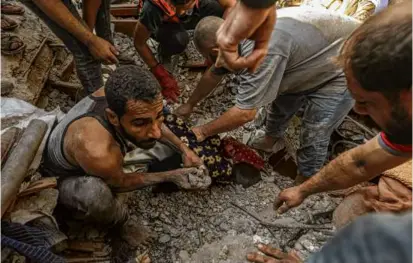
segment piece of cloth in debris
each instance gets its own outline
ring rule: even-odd
[[[210,176],[218,181],[229,179],[232,174],[232,163],[236,164],[239,163],[245,163],[251,165],[259,170],[263,170],[264,163],[263,159],[254,151],[247,146],[230,137],[222,139],[217,135],[208,138],[202,142],[198,142],[194,133],[189,128],[185,122],[180,118],[172,114],[168,114],[165,118],[165,123],[172,132],[183,142],[201,158],[208,169],[210,173]]]
[[[21,254],[27,257],[35,262],[44,263],[42,262],[61,263],[65,262],[64,259],[58,256],[50,251],[51,244],[48,243],[49,237],[48,233],[46,231],[42,231],[34,227],[24,225],[16,223],[10,223],[6,221],[2,221],[1,224],[1,242],[2,246],[6,246],[12,248]]]
[[[348,194],[334,212],[333,217],[333,221],[336,227],[341,227],[349,223],[361,215],[372,212],[384,213],[382,212],[400,213],[411,210],[412,206],[412,190],[398,180],[385,176],[381,176],[377,185],[370,185],[361,188]]]
[[[398,213],[406,211],[411,210],[412,206],[412,189],[406,186],[402,183],[397,180],[390,178],[386,176],[382,176],[379,181],[378,186],[369,186],[359,190],[364,196],[364,204],[370,211],[381,212],[389,212]]]

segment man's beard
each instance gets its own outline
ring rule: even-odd
[[[124,125],[120,124],[120,128],[121,136],[122,136],[129,141],[138,147],[142,149],[150,149],[154,147],[157,141],[156,139],[140,140],[141,141],[136,140],[133,136],[129,134],[123,126]]]
[[[390,141],[397,144],[408,145],[412,145],[412,119],[410,115],[401,107],[397,103],[393,108],[391,114],[391,120],[385,124],[387,125],[383,129]]]

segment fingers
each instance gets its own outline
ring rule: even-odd
[[[119,53],[117,49],[112,45],[110,45],[110,48],[111,52],[117,56],[119,56]]]
[[[266,245],[260,244],[259,243],[258,248],[259,250],[265,254],[269,256],[275,257],[276,258],[281,259],[285,258],[287,254],[278,249],[274,248],[271,247]]]
[[[110,51],[107,57],[107,61],[111,64],[118,64],[119,62],[115,54],[115,53],[112,52],[112,49],[111,52]]]
[[[285,203],[276,211],[280,214],[282,214],[288,211],[291,207],[286,203]]]
[[[276,212],[279,209],[284,202],[284,200],[279,196],[277,197],[276,198],[273,205],[273,208]]]
[[[255,253],[248,253],[247,256],[247,260],[251,262],[260,263],[276,263],[279,261],[277,260],[264,255],[262,255],[258,253],[254,252]]]

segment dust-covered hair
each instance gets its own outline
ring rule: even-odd
[[[114,71],[105,84],[105,95],[109,108],[117,114],[119,118],[127,112],[126,105],[129,100],[149,102],[150,103],[154,101],[160,94],[160,87],[158,81],[145,69],[134,65],[120,66]]]
[[[195,29],[194,34],[193,40],[196,47],[199,51],[203,50],[208,47],[215,46],[217,41],[216,34],[216,33],[224,21],[223,19],[218,17],[212,16],[208,16],[200,20]]]
[[[351,34],[344,44],[336,60],[344,69],[346,73],[351,75],[363,89],[370,91],[375,91],[381,93],[390,99],[398,97],[401,91],[411,89],[412,83],[412,1],[408,1],[392,6],[369,18]]]

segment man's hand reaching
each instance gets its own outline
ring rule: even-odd
[[[117,55],[118,57],[119,53],[115,47],[109,42],[95,35],[93,35],[87,43],[88,48],[94,58],[100,61],[105,64],[117,64],[118,62]]]
[[[184,119],[186,119],[190,116],[193,111],[193,106],[191,104],[187,103],[185,103],[178,107],[174,112],[174,114]]]
[[[186,167],[198,167],[202,165],[203,165],[202,159],[198,157],[193,151],[188,149],[189,150],[185,151],[182,155],[183,161],[183,166]]]
[[[276,198],[274,204],[274,210],[281,214],[284,213],[290,209],[298,206],[302,203],[307,196],[302,192],[299,186],[295,186],[297,187],[293,187],[283,190]]]
[[[301,259],[298,256],[295,252],[285,253],[278,249],[270,247],[270,246],[259,244],[258,247],[259,251],[263,253],[264,255],[261,254],[257,252],[251,253],[250,252],[247,256],[248,261],[258,263],[302,263]]]
[[[258,67],[266,55],[268,50],[268,45],[274,26],[276,19],[276,10],[275,6],[260,9],[248,7],[240,1],[232,9],[217,33],[217,41],[219,48],[219,54],[215,65],[218,67],[225,67],[231,70],[237,70],[247,68],[250,72],[254,72]],[[246,57],[241,57],[238,51],[238,44],[243,40],[248,38],[255,41],[254,51]]]

